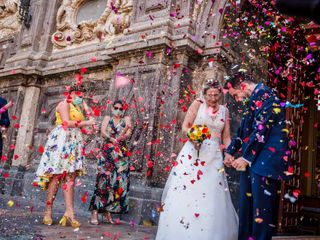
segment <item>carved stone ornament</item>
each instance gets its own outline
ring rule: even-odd
[[[203,2],[207,0],[195,0],[194,8],[192,16],[192,18],[195,22],[201,14],[203,10],[204,5],[206,4]]]
[[[19,0],[0,0],[0,39],[6,37],[11,36],[15,33],[19,31],[21,27],[21,22],[20,22],[18,10],[19,10]]]
[[[52,36],[52,41],[55,47],[59,49],[62,49],[72,45],[83,44],[87,42],[92,42],[100,40],[106,36],[111,36],[119,34],[129,27],[133,7],[132,0],[111,0],[99,1],[95,0],[94,2],[99,3],[103,5],[102,14],[98,16],[90,16],[90,9],[81,9],[86,7],[88,8],[92,7],[91,1],[85,0],[62,0],[62,4],[58,10],[56,19],[57,25],[57,31]],[[84,13],[82,17],[77,16],[82,13]]]

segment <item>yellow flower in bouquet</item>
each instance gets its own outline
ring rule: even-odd
[[[205,125],[193,125],[187,132],[187,136],[191,142],[195,142],[195,148],[197,151],[197,156],[199,159],[199,152],[201,145],[204,140],[212,138],[211,137],[211,133],[209,128]]]
[[[211,133],[209,128],[205,125],[194,125],[188,130],[187,134],[187,138],[188,137],[190,141],[199,143],[201,144],[204,140],[212,138],[211,137]]]

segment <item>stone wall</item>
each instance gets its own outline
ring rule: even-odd
[[[95,83],[95,97],[101,105],[109,106],[106,100],[125,99],[130,106],[127,112],[133,119],[134,131],[128,146],[133,152],[132,161],[135,169],[132,173],[131,198],[132,212],[123,218],[127,220],[133,219],[141,224],[142,219],[157,222],[158,216],[155,210],[159,203],[162,190],[168,174],[164,169],[172,159],[172,153],[178,153],[181,146],[179,140],[182,120],[185,114],[178,103],[184,96],[187,86],[193,84],[193,71],[200,66],[209,77],[217,76],[222,82],[228,66],[235,58],[225,51],[220,41],[220,30],[226,1],[164,0],[137,0],[93,1],[90,5],[82,0],[31,0],[30,12],[32,16],[31,27],[27,28],[22,24],[21,29],[0,39],[0,82],[1,96],[15,101],[15,106],[10,110],[10,114],[15,116],[7,135],[4,154],[9,159],[1,162],[2,172],[10,172],[10,178],[0,178],[0,190],[5,194],[19,194],[30,198],[44,200],[44,193],[32,188],[31,183],[40,157],[37,150],[39,146],[45,144],[46,134],[53,127],[55,106],[62,99],[65,87],[74,81],[74,75],[83,68],[87,69],[84,75],[85,84]],[[95,158],[88,158],[88,174],[77,188],[77,193],[81,195],[92,192],[95,175]],[[94,16],[90,19],[83,14],[77,18],[75,13],[82,12],[88,8],[100,7],[105,8],[101,16]],[[119,90],[114,83],[115,77],[119,72],[131,79],[131,83]],[[237,188],[236,174],[231,173],[232,194],[235,201]],[[79,197],[76,201],[76,206],[86,211],[87,204],[81,202]],[[153,160],[153,168],[148,170],[147,159]],[[109,108],[106,108],[99,120],[108,112]],[[90,148],[96,143],[93,139]],[[207,59],[213,59],[209,65]]]

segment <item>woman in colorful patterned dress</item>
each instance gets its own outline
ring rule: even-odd
[[[96,123],[93,118],[89,116],[89,120],[85,120],[84,116],[80,107],[84,108],[88,113],[89,109],[83,99],[83,95],[84,89],[77,86],[71,86],[67,99],[59,103],[56,108],[56,127],[51,131],[44,149],[33,185],[41,187],[43,190],[47,189],[47,193],[46,206],[43,220],[43,224],[48,225],[52,225],[52,206],[60,183],[62,183],[62,188],[65,200],[66,210],[63,217],[58,224],[65,227],[68,222],[74,228],[80,227],[80,223],[75,219],[74,212],[74,183],[76,177],[85,173],[83,140],[81,130],[83,127],[92,126]]]
[[[124,105],[122,101],[116,100],[113,105],[112,116],[106,116],[102,122],[101,131],[101,136],[105,139],[105,143],[103,147],[103,153],[101,158],[98,162],[96,182],[94,193],[92,197],[89,209],[92,213],[91,219],[90,223],[95,225],[99,224],[98,219],[98,214],[101,213],[104,215],[104,220],[112,224],[114,223],[110,213],[117,214],[127,213],[129,208],[128,203],[129,181],[129,175],[130,167],[125,140],[129,138],[131,134],[131,122],[130,117],[126,116],[126,117],[123,116],[124,108],[123,110]]]

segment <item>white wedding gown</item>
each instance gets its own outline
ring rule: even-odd
[[[194,124],[205,124],[210,128],[212,135],[211,140],[205,140],[202,145],[199,154],[199,159],[197,162],[197,152],[190,142],[186,142],[177,159],[177,165],[172,168],[163,193],[162,200],[164,204],[160,217],[156,240],[238,240],[238,217],[231,200],[230,194],[223,166],[223,160],[222,153],[220,149],[221,139],[221,135],[226,121],[225,116],[226,111],[224,106],[220,106],[216,117],[211,117],[207,112],[207,107],[204,102],[199,108]]]

